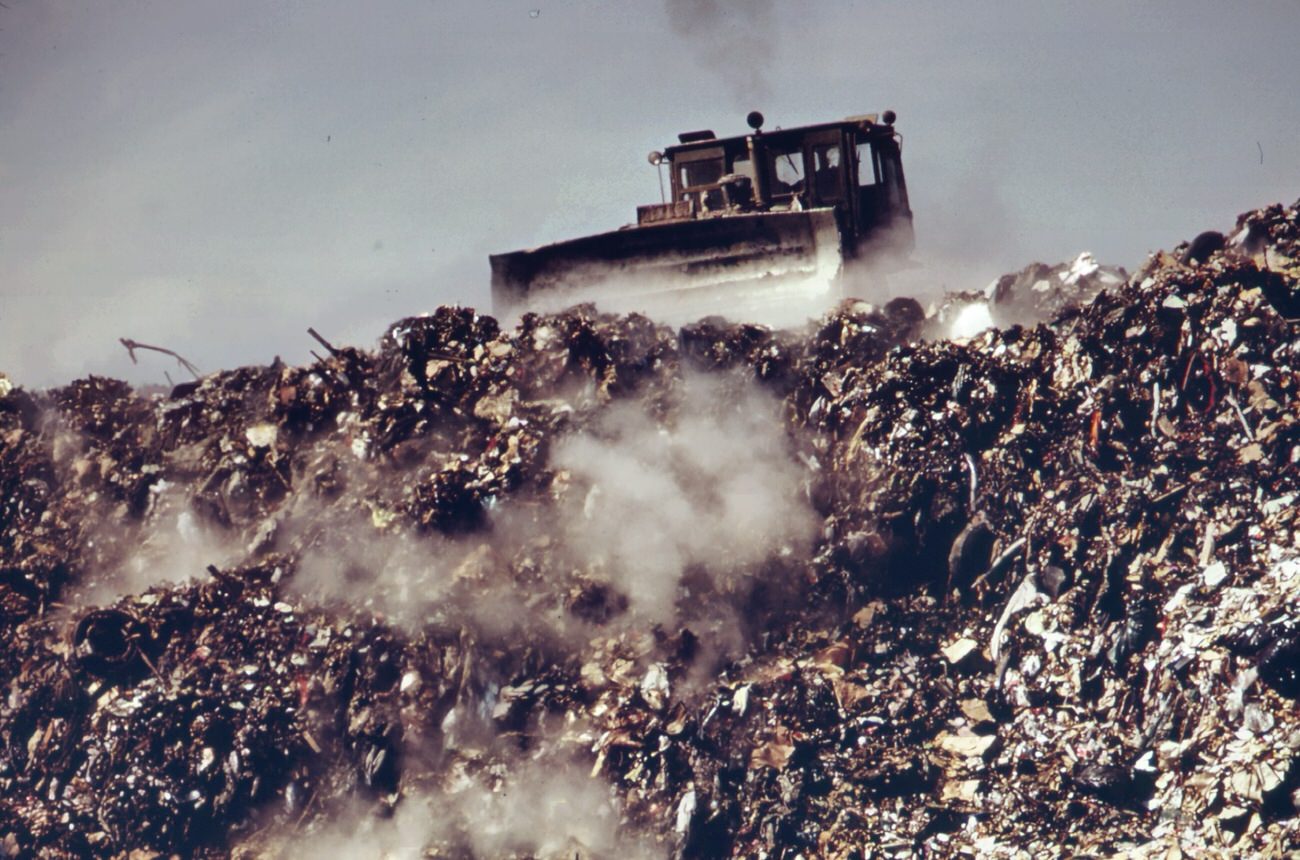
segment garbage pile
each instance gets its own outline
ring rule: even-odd
[[[927,340],[936,320],[913,301],[847,302],[802,333],[709,319],[679,329],[583,307],[524,319],[512,332],[464,307],[395,322],[374,351],[332,347],[311,366],[240,367],[150,397],[96,376],[44,393],[0,383],[0,856],[103,856],[720,857],[1285,856],[1300,838],[1300,541],[1295,504],[1300,488],[1300,204],[1248,212],[1222,240],[1153,255],[1132,277],[1098,285],[1098,267],[1042,291],[1043,270],[1006,278],[992,299],[1028,292],[1051,304],[1052,320]]]
[[[969,337],[991,327],[1029,326],[1051,321],[1088,303],[1104,290],[1116,288],[1127,280],[1128,274],[1122,267],[1101,266],[1090,252],[1083,252],[1071,262],[1052,266],[1042,263],[1033,263],[1018,272],[1001,276],[981,291],[969,291],[945,294],[932,312],[926,331],[930,337]]]

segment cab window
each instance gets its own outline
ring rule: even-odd
[[[826,202],[842,200],[844,196],[841,181],[841,168],[840,149],[838,144],[819,144],[813,146],[811,151],[813,160],[814,182],[818,200]]]
[[[896,150],[892,152],[881,153],[880,158],[881,178],[886,190],[888,202],[891,207],[897,209],[906,208],[906,200],[898,154]]]
[[[879,165],[874,148],[868,143],[859,143],[856,148],[858,182],[858,186],[870,186],[879,183]]]
[[[773,198],[778,199],[800,193],[804,190],[804,171],[803,154],[800,148],[796,145],[785,147],[774,147],[770,150],[772,183],[770,191]]]
[[[697,187],[716,183],[723,174],[723,161],[721,157],[684,162],[680,166],[680,183],[682,187],[687,188]]]

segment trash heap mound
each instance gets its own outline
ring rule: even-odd
[[[308,367],[241,367],[147,398],[120,382],[92,377],[45,393],[0,387],[0,851],[10,856],[306,856],[321,854],[451,857],[1140,856],[1283,856],[1300,837],[1300,540],[1296,518],[1300,448],[1300,214],[1279,205],[1249,213],[1208,252],[1156,254],[1128,280],[1062,305],[1050,323],[987,330],[963,340],[921,338],[932,322],[915,302],[847,303],[803,333],[709,319],[679,330],[583,308],[525,320],[513,331],[461,307],[395,323],[374,351],[338,348]],[[1039,282],[1011,276],[1004,293]]]
[[[1006,274],[992,282],[981,292],[970,291],[945,294],[936,307],[924,331],[931,338],[968,337],[992,326],[1006,328],[1015,325],[1029,326],[1051,321],[1088,303],[1102,291],[1115,288],[1127,280],[1128,274],[1123,268],[1100,265],[1090,252],[1083,252],[1071,262],[1052,266],[1035,262],[1016,273]]]

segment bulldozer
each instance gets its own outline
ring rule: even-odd
[[[588,300],[612,312],[639,312],[676,325],[713,314],[779,325],[802,313],[812,317],[893,260],[905,259],[913,244],[912,221],[893,111],[792,128],[763,129],[764,117],[756,110],[747,116],[750,133],[720,139],[710,129],[679,134],[677,144],[649,154],[649,161],[660,171],[661,203],[638,206],[636,223],[611,231],[490,257],[493,308],[498,317],[527,311],[554,311]],[[665,194],[662,171],[667,168],[670,192]]]

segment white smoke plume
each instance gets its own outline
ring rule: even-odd
[[[567,284],[547,286],[529,293],[526,304],[503,310],[502,319],[516,324],[525,312],[561,313],[578,304],[593,304],[600,312],[621,315],[636,313],[675,328],[715,315],[734,322],[765,325],[775,329],[800,329],[833,308],[842,296],[835,280],[842,264],[837,240],[833,243],[819,244],[816,257],[801,278],[786,270],[756,270],[740,280],[720,279],[712,284],[691,278],[665,277],[664,271],[673,268],[689,271],[699,263],[699,254],[677,256],[669,250],[657,255],[655,268],[648,272],[638,272],[635,266],[590,264],[566,274]],[[780,280],[769,276],[779,272]]]
[[[770,558],[805,559],[818,522],[804,491],[805,468],[792,454],[779,401],[747,382],[686,376],[674,392],[665,416],[663,402],[637,399],[608,405],[591,426],[557,440],[547,465],[554,476],[545,504],[508,499],[490,514],[488,531],[452,538],[376,527],[386,514],[376,507],[372,516],[338,525],[302,561],[291,586],[305,597],[369,609],[407,627],[470,620],[489,638],[542,629],[563,636],[585,636],[586,622],[556,610],[575,586],[584,583],[610,588],[633,624],[673,624],[688,572],[698,572],[717,593],[733,593]],[[309,499],[281,528],[285,535],[320,516]]]
[[[488,514],[486,529],[455,537],[417,530],[395,508],[402,492],[390,468],[355,451],[346,432],[326,435],[298,448],[303,470],[324,457],[334,460],[343,495],[322,498],[303,473],[273,515],[243,529],[221,528],[194,510],[202,481],[160,481],[154,485],[142,521],[120,520],[107,505],[91,542],[101,560],[71,602],[93,606],[158,585],[205,577],[210,564],[224,569],[257,559],[263,551],[304,547],[284,587],[305,600],[374,615],[408,629],[470,627],[491,641],[538,632],[580,648],[605,623],[639,627],[685,623],[681,608],[698,611],[701,590],[713,594],[717,613],[742,612],[749,588],[770,573],[769,559],[789,567],[806,558],[819,522],[805,494],[806,468],[793,454],[780,402],[748,380],[687,374],[667,394],[612,403],[554,442],[547,467],[553,478],[543,499],[507,497]],[[575,596],[594,593],[607,604],[591,614],[573,610]],[[70,471],[81,467],[81,446],[70,440],[62,457]],[[724,652],[738,641],[711,643]],[[403,472],[401,481],[419,480],[419,475]]]
[[[73,603],[104,604],[126,595],[142,593],[155,586],[184,582],[201,574],[210,564],[220,568],[236,563],[245,555],[246,549],[235,537],[208,524],[190,508],[188,489],[164,481],[154,485],[148,514],[139,531],[130,536],[131,548],[117,564],[107,569],[91,570],[78,586],[79,593],[69,596]],[[114,531],[120,531],[122,524],[106,523],[95,540],[101,541],[114,540]]]
[[[641,404],[620,405],[608,410],[595,432],[568,437],[556,448],[552,464],[567,473],[581,502],[559,525],[563,543],[574,559],[585,558],[608,571],[611,580],[630,598],[632,611],[654,621],[669,621],[684,573],[697,565],[722,577],[752,568],[772,556],[803,555],[811,540],[817,522],[802,492],[803,470],[790,454],[777,402],[750,387],[729,399],[719,381],[697,378],[687,381],[676,421],[667,427],[656,422]]]
[[[374,818],[362,810],[340,816],[325,830],[297,839],[287,856],[293,860],[311,860],[322,856],[380,860],[420,860],[431,846],[440,849],[438,856],[528,857],[570,860],[619,856],[631,860],[661,856],[644,840],[619,830],[619,806],[607,782],[586,775],[579,767],[558,763],[529,761],[509,773],[462,774],[441,791],[429,795],[404,798],[389,819]]]

